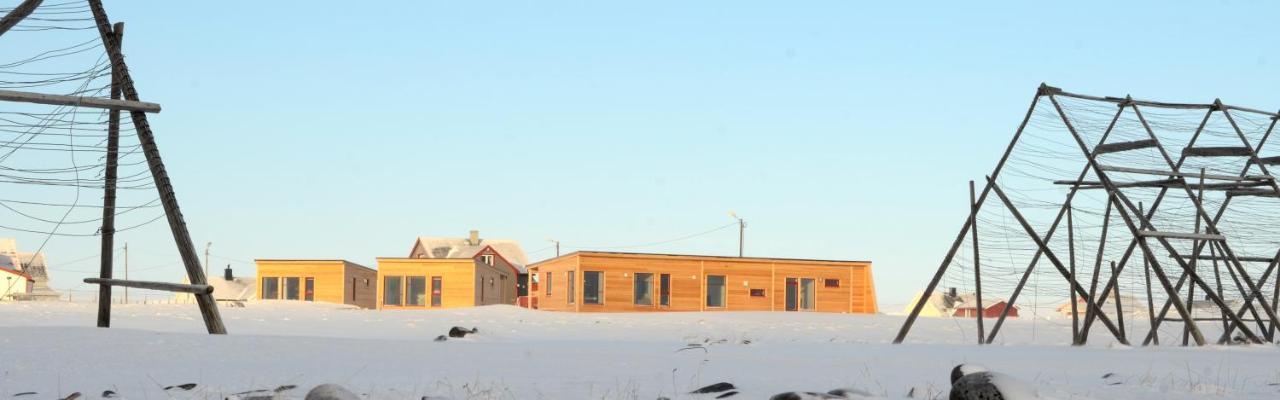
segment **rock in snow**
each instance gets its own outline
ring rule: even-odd
[[[846,399],[864,399],[873,398],[874,396],[867,392],[857,389],[845,388],[831,390],[825,393],[815,392],[791,392],[781,393],[770,397],[770,400],[823,400]]]
[[[964,364],[954,367],[951,374],[952,386],[949,397],[952,400],[1029,400],[1040,399],[1038,393],[1031,387],[1016,378],[996,372],[992,372],[980,366]]]
[[[452,338],[462,338],[469,334],[474,334],[478,333],[478,328],[474,327],[470,329],[455,326],[450,329],[448,336]]]
[[[309,391],[305,397],[305,400],[359,400],[359,397],[342,386],[334,384],[321,384]]]
[[[733,384],[726,382],[720,382],[700,388],[689,393],[698,394],[715,393],[724,392],[736,389],[736,388]]]

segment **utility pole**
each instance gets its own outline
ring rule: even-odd
[[[560,241],[556,240],[551,240],[555,245],[555,252],[557,258],[561,255],[560,250]]]
[[[205,253],[205,258],[204,262],[205,270],[205,276],[208,277],[209,275],[209,261],[210,249],[213,242],[207,242]]]
[[[743,257],[744,251],[745,220],[737,215],[736,213],[731,211],[729,214],[731,217],[738,220],[739,228],[739,250],[738,257]]]
[[[125,280],[129,280],[129,268],[128,243],[126,242],[123,249],[124,253],[124,276]],[[127,304],[129,303],[129,289],[126,285],[124,288],[124,303]]]

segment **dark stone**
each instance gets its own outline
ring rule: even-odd
[[[803,400],[826,399],[846,399],[847,397],[840,395],[836,395],[827,393],[811,392],[785,392],[773,396],[768,400]]]
[[[462,338],[469,334],[474,334],[478,333],[478,328],[474,328],[468,329],[456,326],[448,331],[448,336],[452,338]]]
[[[117,393],[111,390],[107,390],[102,393],[101,397],[106,398],[112,398],[116,397]]]
[[[731,392],[727,392],[715,397],[717,399],[721,399],[731,397],[740,393],[736,391],[729,391]]]
[[[194,389],[198,385],[195,383],[187,383],[183,384],[165,387],[164,390],[180,389],[186,391]]]
[[[440,335],[434,339],[434,341],[439,342],[443,342],[447,340],[448,338],[448,337],[444,335]]]
[[[76,400],[80,398],[82,396],[80,392],[75,392],[62,399],[63,400]]]
[[[965,375],[961,377],[953,383],[949,396],[949,400],[1003,400],[1004,398],[998,387],[991,382],[993,376],[988,372],[977,372]]]
[[[290,390],[297,388],[297,386],[295,385],[282,385],[273,390],[275,391],[274,392],[278,393]]]
[[[690,392],[692,394],[698,394],[715,393],[724,392],[736,389],[736,388],[733,384],[725,382],[721,382],[715,384],[709,385]]]

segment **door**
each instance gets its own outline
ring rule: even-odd
[[[670,274],[660,274],[659,301],[659,305],[663,307],[670,307]]]
[[[432,277],[431,302],[431,307],[441,307],[442,299],[442,277],[438,276]]]
[[[797,278],[786,278],[785,283],[785,311],[796,311],[798,302],[798,282]]]
[[[315,283],[313,277],[306,277],[304,285],[304,301],[314,301],[314,289]]]
[[[813,311],[815,304],[816,280],[811,278],[802,278],[800,281],[800,298],[799,305],[801,310],[806,311]]]

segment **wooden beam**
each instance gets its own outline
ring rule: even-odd
[[[1147,230],[1138,230],[1138,236],[1145,237],[1171,238],[1178,239],[1203,240],[1208,240],[1221,241],[1226,240],[1226,237],[1222,235],[1199,233],[1186,233],[1170,232]]]
[[[1168,171],[1104,165],[1098,165],[1098,168],[1105,171],[1165,176],[1190,177],[1198,177],[1202,175],[1198,173],[1184,173],[1177,171]],[[1273,176],[1259,175],[1233,176],[1227,175],[1205,174],[1202,176],[1206,179],[1237,181],[1247,181],[1274,180]]]
[[[1226,193],[1227,196],[1250,196],[1273,197],[1277,197],[1279,196],[1275,190],[1263,189],[1240,189],[1236,190],[1228,190]]]
[[[131,111],[138,111],[150,113],[158,113],[162,110],[160,104],[137,101],[108,99],[93,97],[58,95],[36,93],[5,90],[0,90],[0,101],[7,101],[54,105],[83,107]]]
[[[84,283],[114,286],[129,287],[165,291],[208,295],[214,291],[212,286],[205,284],[180,284],[164,282],[142,281],[135,281],[119,279],[85,278]]]
[[[42,3],[42,0],[26,0],[14,8],[6,15],[0,19],[0,35],[2,35],[28,16]]]
[[[1235,146],[1233,147],[1188,147],[1183,149],[1182,154],[1186,157],[1205,157],[1228,156],[1250,156],[1252,153],[1252,149],[1248,147]]]
[[[1262,165],[1280,165],[1280,156],[1274,156],[1272,157],[1261,157],[1258,159]],[[1247,162],[1251,164],[1255,162],[1252,159]]]
[[[1141,140],[1126,142],[1111,143],[1098,145],[1095,149],[1095,154],[1102,154],[1126,151],[1152,147],[1157,145],[1156,141],[1151,139],[1147,139],[1145,140]]]
[[[1238,256],[1236,259],[1242,262],[1265,262],[1269,263],[1274,261],[1276,258],[1260,257],[1250,257]],[[1200,260],[1229,260],[1228,258],[1220,256],[1199,255],[1194,258]],[[1191,256],[1182,256],[1183,259],[1191,259]]]
[[[113,279],[114,242],[118,170],[119,137],[121,116],[119,110],[111,110],[109,114],[107,148],[105,167],[103,214],[101,229],[100,256],[100,279]],[[110,285],[100,285],[99,290],[99,303],[97,319],[97,327],[106,328],[110,326],[110,321],[112,294],[112,289]],[[121,96],[119,84],[113,73],[110,97],[114,100],[118,100]],[[123,27],[123,21],[114,25],[112,33],[118,41],[122,39]]]

